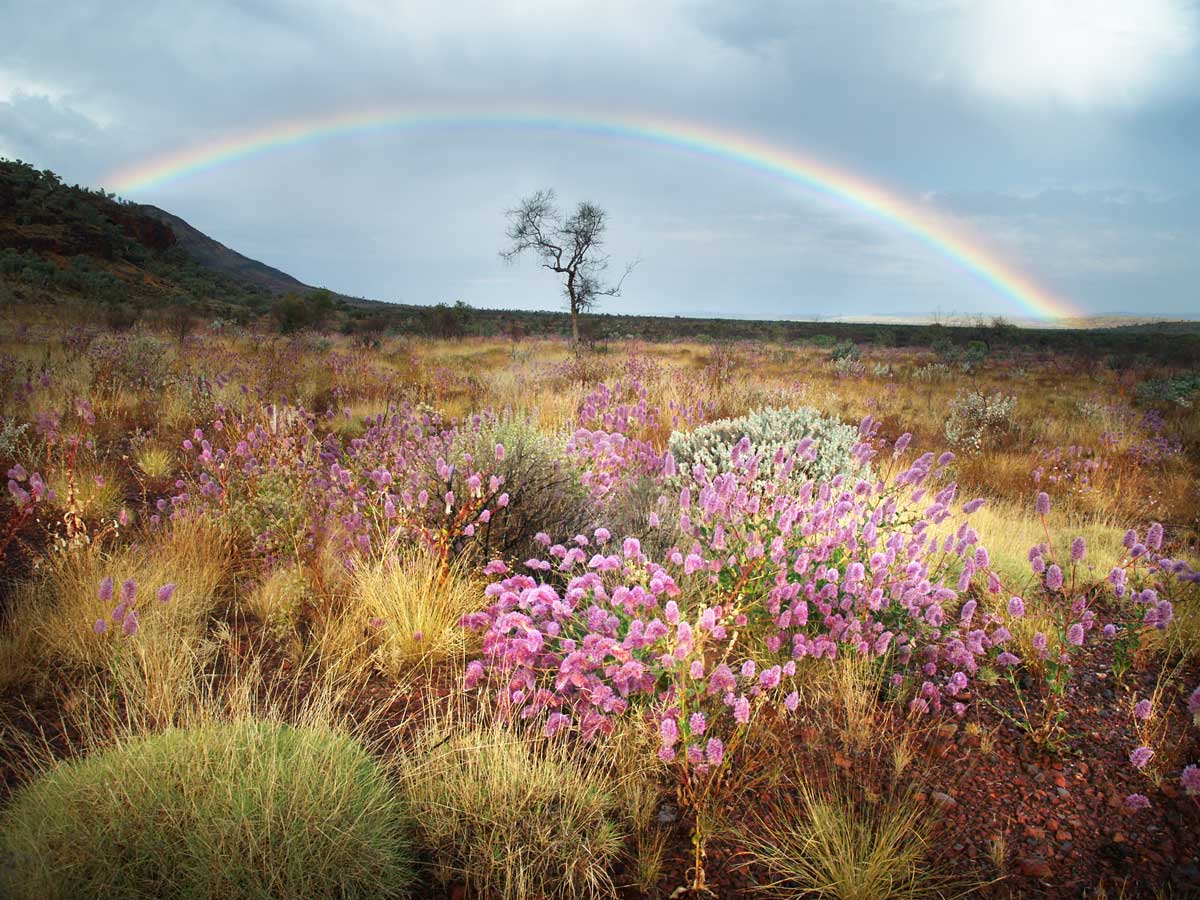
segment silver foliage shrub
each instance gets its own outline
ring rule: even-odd
[[[764,479],[773,475],[775,453],[782,448],[790,453],[803,438],[812,438],[817,457],[809,463],[797,463],[793,473],[793,482],[824,481],[839,473],[852,471],[851,449],[859,438],[857,429],[821,415],[810,407],[760,409],[738,418],[717,420],[687,432],[673,432],[668,445],[681,475],[688,475],[696,464],[701,464],[711,474],[731,471],[731,450],[744,437],[749,438],[753,453],[761,456],[760,473]]]
[[[986,445],[1005,435],[1012,433],[1015,428],[1014,412],[1017,398],[997,392],[990,394],[974,391],[959,396],[951,403],[944,430],[948,443],[957,449],[979,452]]]

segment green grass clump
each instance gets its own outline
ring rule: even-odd
[[[162,732],[58,766],[17,792],[0,822],[0,896],[44,900],[59,898],[164,898],[393,897],[402,895],[411,877],[404,818],[385,772],[357,742],[332,730],[246,719]]]

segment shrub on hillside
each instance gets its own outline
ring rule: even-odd
[[[394,897],[404,894],[411,872],[402,814],[384,771],[357,742],[336,732],[251,720],[162,732],[61,765],[19,791],[0,823],[0,843],[9,861],[0,870],[0,894],[16,898],[175,898]]]

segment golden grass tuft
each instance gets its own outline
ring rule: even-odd
[[[351,575],[342,609],[320,628],[319,642],[323,656],[336,660],[368,659],[379,671],[396,676],[416,665],[459,656],[466,650],[469,634],[457,625],[462,616],[484,605],[482,586],[469,574],[463,562],[444,567],[440,560],[425,551],[412,551],[401,558],[387,552],[381,560],[360,567]]]
[[[609,775],[568,745],[527,736],[499,723],[477,725],[457,725],[447,731],[434,726],[421,736],[414,749],[398,758],[397,777],[417,827],[416,842],[430,860],[434,878],[444,884],[460,879],[472,895],[519,900],[547,897],[582,898],[612,895],[611,871],[623,848],[624,835]]]
[[[78,548],[52,560],[42,574],[18,586],[8,629],[8,641],[26,651],[24,670],[9,670],[10,679],[26,680],[55,671],[107,674],[125,702],[163,721],[173,721],[182,702],[196,690],[200,664],[210,649],[206,637],[209,619],[220,604],[220,590],[230,562],[217,531],[199,520],[184,520],[168,524],[164,531],[145,535],[142,541],[109,554],[93,546]],[[111,617],[123,580],[133,579],[137,585],[138,633],[126,637]],[[110,575],[115,581],[114,600],[106,603],[98,598],[99,582]],[[177,585],[172,598],[164,604],[155,597],[157,589],[168,582]],[[101,619],[109,626],[105,634],[96,634],[93,626]]]
[[[152,445],[147,445],[138,449],[134,457],[134,463],[143,475],[150,479],[157,480],[164,479],[171,475],[174,467],[174,457],[170,450]]]
[[[786,898],[817,897],[835,900],[889,900],[893,898],[933,898],[947,896],[947,880],[935,872],[928,861],[930,810],[912,792],[889,798],[856,798],[849,788],[836,784],[821,789],[802,779],[797,786],[797,800],[779,807],[747,834],[746,843],[752,854],[776,879],[765,887],[773,895]]]

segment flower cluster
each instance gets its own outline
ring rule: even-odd
[[[121,586],[118,599],[114,606],[110,617],[113,624],[124,636],[131,637],[138,633],[140,626],[140,611],[137,606],[137,593],[138,589],[135,579],[125,579]],[[112,602],[114,598],[114,580],[110,575],[100,582],[98,590],[98,597],[102,603]],[[165,583],[156,590],[155,595],[158,602],[167,604],[173,596],[177,586],[173,583]],[[104,618],[98,618],[92,628],[100,636],[109,632],[109,621]]]
[[[648,404],[646,386],[639,381],[632,379],[610,385],[602,383],[584,397],[577,412],[577,426],[566,445],[567,458],[582,472],[582,482],[594,500],[603,505],[613,502],[624,488],[639,475],[659,475],[665,464],[664,455],[655,449],[650,435],[661,429],[658,410]]]
[[[34,514],[37,507],[44,502],[53,502],[55,498],[54,491],[49,489],[38,472],[29,473],[21,464],[17,463],[8,470],[8,496],[12,507],[0,529],[0,561],[4,560],[10,544]]]
[[[875,657],[890,673],[893,687],[911,686],[910,709],[919,714],[950,706],[962,712],[960,697],[988,653],[1001,653],[1010,636],[996,615],[983,612],[975,600],[960,601],[988,566],[987,553],[966,521],[939,540],[932,531],[952,516],[956,490],[952,484],[929,496],[929,483],[953,457],[920,456],[888,482],[836,476],[829,482],[794,484],[792,468],[810,461],[812,443],[772,455],[773,478],[760,478],[762,459],[745,437],[732,450],[728,471],[710,474],[700,465],[678,496],[678,533],[685,537],[661,559],[650,559],[634,537],[612,549],[607,530],[549,546],[545,558],[527,560],[524,573],[512,573],[503,561],[489,563],[488,572],[502,577],[488,587],[489,608],[463,618],[464,626],[484,633],[482,657],[468,666],[467,687],[492,684],[501,707],[527,717],[543,716],[550,734],[574,724],[587,736],[609,730],[614,718],[637,708],[655,724],[664,759],[681,755],[693,768],[712,767],[760,708],[795,709],[799,699],[794,684],[797,661],[855,653]],[[874,424],[866,419],[852,457],[863,472],[874,455]]]
[[[510,501],[502,480],[493,470],[504,459],[505,447],[497,444],[486,459],[476,459],[460,449],[464,432],[482,427],[483,416],[457,426],[407,407],[367,420],[365,433],[344,443],[332,432],[319,436],[316,417],[300,409],[267,407],[257,420],[232,414],[214,420],[208,432],[199,428],[182,446],[191,455],[191,481],[178,481],[179,494],[159,503],[160,513],[171,507],[175,516],[200,507],[229,512],[255,535],[258,552],[265,558],[303,553],[312,548],[320,536],[335,533],[351,556],[381,548],[389,539],[402,538],[424,543],[445,559]]]

